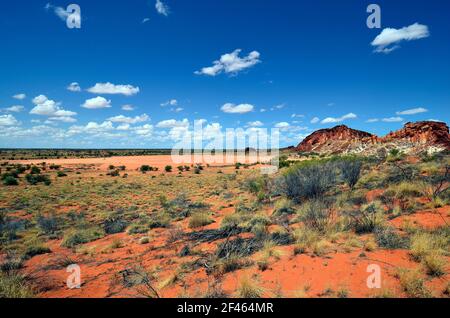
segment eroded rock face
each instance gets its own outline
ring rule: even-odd
[[[355,130],[343,125],[328,129],[319,130],[310,135],[297,146],[295,150],[301,152],[313,152],[329,154],[354,153],[375,154],[382,148],[389,150],[390,149],[397,148],[408,153],[413,152],[450,150],[450,144],[449,129],[447,125],[441,122],[424,121],[415,123],[408,123],[400,130],[390,133],[384,137],[379,137],[363,131]]]
[[[409,123],[405,124],[404,128],[394,132],[392,132],[382,139],[386,142],[398,140],[402,140],[414,143],[427,144],[431,146],[441,146],[447,149],[450,149],[450,145],[449,128],[444,122],[440,122],[422,121],[424,122]]]

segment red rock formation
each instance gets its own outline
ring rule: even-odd
[[[422,121],[423,122],[409,123],[405,124],[404,128],[394,132],[392,132],[382,139],[382,141],[387,142],[399,140],[402,140],[414,143],[427,144],[431,146],[441,146],[447,149],[450,149],[450,145],[449,128],[446,124],[442,122]]]
[[[374,152],[378,148],[388,145],[391,148],[397,146],[402,149],[409,148],[412,150],[423,151],[431,147],[450,150],[450,145],[449,128],[446,124],[441,122],[423,121],[424,122],[409,123],[405,124],[404,128],[390,133],[386,136],[381,138],[366,132],[355,130],[343,125],[328,129],[319,130],[310,135],[295,148],[296,151],[305,152],[334,153],[361,152]]]
[[[330,129],[324,129],[316,131],[305,139],[297,146],[296,150],[303,152],[309,152],[313,151],[320,150],[321,146],[326,144],[333,143],[337,141],[349,142],[352,143],[357,142],[361,142],[363,139],[377,137],[369,133],[357,130],[352,129],[344,125],[340,125]]]

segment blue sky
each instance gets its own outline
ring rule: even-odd
[[[280,0],[143,0],[127,1],[85,0],[59,1],[18,0],[2,3],[0,14],[0,147],[136,148],[171,147],[179,137],[189,133],[195,120],[202,120],[209,134],[229,128],[259,129],[277,127],[281,128],[281,146],[294,145],[311,132],[340,124],[382,135],[399,128],[407,121],[430,120],[449,121],[450,87],[450,3],[446,1],[394,1],[328,0],[306,1]],[[81,29],[68,29],[63,12],[71,2],[81,7]],[[381,6],[381,28],[368,29],[366,7],[372,2]]]

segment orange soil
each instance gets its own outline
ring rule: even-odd
[[[26,262],[24,272],[30,275],[41,289],[39,297],[61,298],[72,297],[78,298],[137,297],[141,296],[134,288],[125,288],[121,282],[120,271],[135,266],[141,266],[148,271],[156,272],[158,282],[155,287],[167,278],[171,278],[182,263],[194,261],[206,252],[214,252],[220,240],[210,243],[198,243],[182,241],[167,243],[170,229],[156,229],[149,232],[150,244],[139,244],[139,239],[145,235],[130,235],[123,233],[108,236],[82,246],[85,253],[75,253],[70,249],[61,247],[61,240],[54,240],[46,243],[53,253],[36,256]],[[380,290],[367,288],[368,265],[375,264],[380,266],[383,289],[388,289],[401,298],[405,296],[395,275],[398,268],[419,268],[421,265],[411,260],[406,250],[377,250],[370,253],[360,248],[353,248],[347,253],[336,247],[323,257],[314,256],[310,253],[294,256],[293,246],[275,247],[282,253],[279,259],[270,258],[269,268],[263,272],[255,265],[224,275],[221,286],[228,295],[235,297],[240,277],[247,276],[264,288],[264,297],[273,297],[279,294],[285,297],[326,297],[325,290],[330,289],[335,292],[342,289],[348,290],[350,297],[368,297],[376,295]],[[176,297],[180,295],[198,296],[204,294],[214,279],[207,275],[204,266],[181,275],[172,285],[159,289],[161,297]],[[72,159],[50,160],[46,162],[64,165],[97,164],[103,171],[110,165],[126,165],[128,169],[136,169],[144,164],[161,167],[171,163],[170,156],[149,156],[147,157],[117,157],[105,159]],[[390,222],[399,228],[406,220],[428,227],[443,226],[442,219],[449,221],[450,205],[433,211],[425,211],[394,219]],[[70,257],[72,263],[81,264],[82,289],[68,289],[66,285],[66,263],[60,264],[65,257]],[[207,198],[207,203],[211,204],[215,222],[202,229],[211,229],[218,228],[223,217],[234,212],[234,206],[223,208],[223,201]],[[426,278],[426,286],[432,289],[436,297],[442,297],[440,293],[450,280],[450,273],[438,278]],[[199,253],[193,256],[181,257],[177,254],[186,244]],[[369,200],[375,200],[384,190],[373,190],[367,195]],[[192,231],[188,226],[188,219],[175,223],[186,232]],[[116,240],[121,240],[123,247],[113,249],[109,246]],[[260,256],[258,253],[249,258],[256,262]],[[271,209],[267,208],[265,212],[270,215]],[[251,234],[243,234],[244,238]]]
[[[107,171],[110,165],[119,166],[126,166],[127,170],[134,170],[138,169],[143,165],[148,165],[154,167],[158,167],[160,171],[163,171],[165,166],[172,165],[175,173],[177,165],[182,165],[201,164],[205,165],[209,163],[212,166],[227,166],[232,165],[236,162],[251,164],[258,162],[266,162],[270,160],[271,156],[251,157],[253,156],[239,157],[235,156],[231,161],[225,156],[212,156],[213,159],[211,159],[193,156],[181,156],[176,159],[169,155],[151,155],[147,156],[130,156],[102,158],[80,158],[36,160],[27,160],[17,161],[18,163],[27,164],[34,164],[36,165],[45,162],[49,165],[53,164],[62,166],[67,168],[71,167],[74,168],[82,166],[92,166],[103,171]]]
[[[450,225],[450,206],[446,206],[444,207],[430,210],[422,211],[417,212],[411,215],[404,215],[394,219],[390,223],[399,228],[400,228],[409,223],[409,224],[426,228],[432,229]]]

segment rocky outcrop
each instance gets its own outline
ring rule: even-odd
[[[390,133],[384,137],[379,137],[363,131],[355,130],[343,125],[328,129],[319,130],[310,135],[297,146],[295,150],[301,152],[314,152],[327,154],[354,153],[374,154],[384,150],[389,150],[395,148],[403,151],[407,153],[417,153],[425,151],[432,152],[450,150],[450,145],[449,128],[445,123],[429,121],[410,123],[405,124],[404,128]]]

